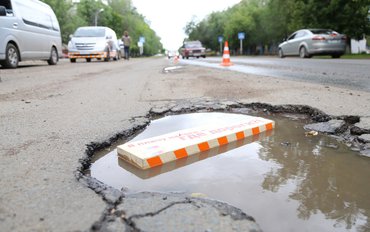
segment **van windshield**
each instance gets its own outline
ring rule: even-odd
[[[74,34],[74,37],[104,37],[105,35],[105,29],[103,28],[78,28]]]

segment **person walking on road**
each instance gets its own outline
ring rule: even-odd
[[[130,54],[130,46],[131,40],[130,36],[129,36],[127,31],[124,31],[124,36],[123,34],[122,39],[124,46],[124,59],[125,59],[129,60]]]

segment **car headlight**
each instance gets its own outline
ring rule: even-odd
[[[75,49],[74,43],[71,41],[69,41],[68,44],[68,50]]]

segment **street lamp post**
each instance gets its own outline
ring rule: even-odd
[[[98,16],[100,13],[104,11],[104,9],[100,9],[96,11],[95,16],[95,26],[97,26]]]

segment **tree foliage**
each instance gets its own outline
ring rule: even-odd
[[[302,28],[329,28],[345,34],[351,38],[359,39],[366,35],[370,35],[370,24],[368,16],[370,7],[370,0],[244,0],[230,8],[221,12],[215,12],[211,14],[203,20],[199,22],[192,21],[188,23],[185,32],[190,40],[199,40],[210,49],[217,50],[219,45],[217,40],[218,36],[222,36],[229,41],[229,45],[231,49],[235,49],[239,48],[238,32],[245,32],[246,38],[243,45],[252,51],[251,52],[255,51],[257,47],[275,46],[290,34],[295,31]]]
[[[132,54],[138,53],[139,49],[137,43],[140,36],[145,36],[144,51],[144,55],[152,55],[157,53],[163,49],[160,39],[150,27],[143,16],[139,14],[133,6],[131,0],[108,0],[108,4],[103,4],[101,0],[82,0],[77,4],[73,4],[71,0],[41,0],[50,5],[53,9],[58,19],[61,29],[62,39],[63,43],[67,43],[71,34],[80,26],[91,26],[95,25],[95,15],[101,8],[103,11],[99,13],[97,18],[99,26],[106,26],[112,28],[116,33],[119,40],[125,31],[128,31],[133,41],[131,45]]]

